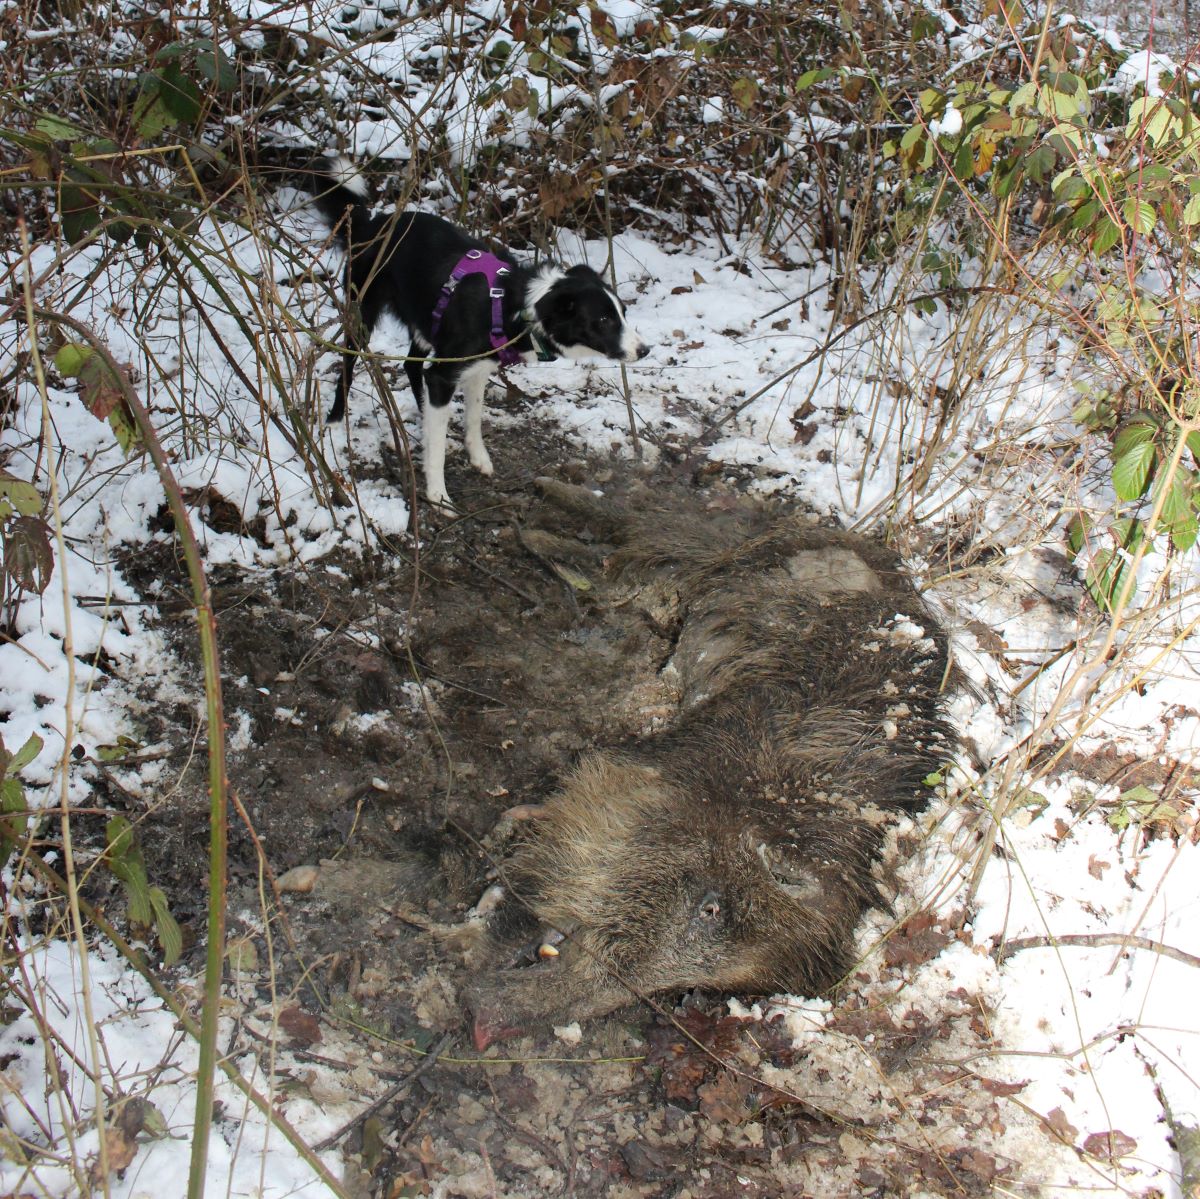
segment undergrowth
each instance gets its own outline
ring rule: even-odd
[[[867,447],[846,489],[856,503],[876,471],[895,480],[886,499],[860,518],[902,537],[933,528],[945,547],[944,575],[969,577],[1014,538],[1055,541],[1073,561],[1095,607],[1085,614],[1099,632],[1014,754],[977,783],[994,817],[979,869],[1005,815],[1071,747],[1060,739],[1061,709],[1081,688],[1136,687],[1144,668],[1121,655],[1171,619],[1174,645],[1191,634],[1200,492],[1200,366],[1196,358],[1195,234],[1200,225],[1200,76],[1119,50],[1084,23],[990,1],[980,10],[901,8],[876,0],[830,5],[673,4],[645,7],[637,18],[542,0],[493,6],[354,3],[282,9],[90,6],[21,1],[0,14],[8,38],[0,94],[0,163],[6,231],[0,290],[6,340],[0,408],[0,638],[16,642],[31,599],[49,605],[62,509],[149,449],[129,395],[141,395],[197,525],[222,519],[256,552],[306,553],[287,494],[299,482],[335,513],[356,509],[358,483],[321,438],[318,361],[337,335],[335,288],[281,196],[324,149],[350,150],[398,203],[418,203],[533,254],[554,252],[561,228],[605,239],[632,227],[667,245],[707,238],[733,262],[755,253],[784,268],[823,265],[830,353],[848,329],[876,392]],[[63,843],[22,776],[41,744],[0,746],[0,843],[10,888]],[[133,827],[111,818],[93,868],[111,872],[127,891],[126,921],[170,962],[180,951],[166,889],[145,876]],[[120,451],[62,480],[65,493],[52,503],[49,478],[67,433],[16,420],[51,390],[74,392]],[[1047,412],[1044,427],[1017,446],[1004,416],[1034,354],[1053,353],[1079,395],[1069,421]],[[1114,817],[1151,835],[1176,835],[1183,800],[1123,792]],[[217,348],[222,378],[198,378],[193,354],[201,336]],[[9,926],[2,969],[19,974],[26,930]],[[40,872],[54,915],[43,928],[62,935],[68,902]],[[1010,480],[1027,475],[1034,454],[1042,475],[1034,495],[1009,497]],[[99,278],[119,281],[101,305],[88,304],[88,288]],[[73,1163],[80,1184],[107,1186],[107,1172]],[[947,488],[972,460],[988,464],[978,480]],[[917,318],[940,330],[932,346],[911,340]],[[49,1137],[12,1152],[71,1154]],[[357,537],[392,544],[364,515]],[[1075,732],[1078,736],[1114,699],[1111,688]],[[60,317],[87,323],[108,356]],[[401,421],[394,421],[396,451],[407,454]],[[67,744],[55,772],[74,770]],[[12,991],[36,1007],[36,986]]]

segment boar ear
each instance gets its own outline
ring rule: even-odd
[[[715,921],[720,918],[722,909],[722,897],[714,890],[708,890],[699,901],[696,908],[696,915],[700,918],[707,921]]]

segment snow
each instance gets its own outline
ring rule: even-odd
[[[950,623],[956,665],[968,680],[949,705],[969,752],[928,817],[929,845],[904,868],[912,905],[948,910],[964,903],[970,872],[960,857],[979,813],[1019,787],[1029,802],[1001,822],[999,840],[970,901],[969,943],[953,942],[912,981],[933,1004],[963,986],[989,997],[997,1077],[1028,1081],[1020,1102],[1047,1119],[1057,1110],[1078,1136],[1119,1129],[1139,1146],[1121,1179],[1101,1170],[1086,1176],[1095,1193],[1180,1193],[1159,1091],[1180,1121],[1200,1123],[1196,967],[1138,946],[1055,944],[1057,937],[1130,935],[1200,956],[1200,861],[1194,811],[1151,838],[1107,819],[1121,795],[1070,770],[1051,777],[1036,759],[1041,742],[1194,766],[1200,743],[1200,598],[1195,555],[1174,565],[1156,550],[1142,560],[1140,588],[1157,606],[1113,637],[1061,550],[1064,507],[1110,505],[1106,481],[1082,471],[1068,506],[1043,447],[1070,427],[1073,393],[1059,333],[1000,309],[986,335],[998,346],[1021,329],[1021,353],[995,371],[952,426],[928,481],[910,486],[929,427],[925,397],[948,380],[953,312],[833,329],[825,302],[833,281],[823,263],[784,269],[751,240],[730,249],[700,238],[680,247],[628,231],[614,245],[622,295],[651,356],[628,369],[638,421],[666,436],[714,432],[705,449],[711,459],[753,468],[761,492],[781,491],[851,527],[956,520],[992,530],[996,555],[931,583],[929,597]],[[163,264],[135,249],[107,256],[97,244],[57,264],[52,247],[36,247],[27,266],[43,300],[83,321],[112,349],[157,420],[184,492],[220,496],[263,527],[259,537],[199,526],[207,566],[317,562],[334,550],[405,532],[408,511],[386,483],[359,479],[351,508],[334,513],[320,501],[288,435],[291,405],[315,413],[332,358],[317,363],[311,333],[333,335],[334,307],[316,288],[288,281],[315,239],[306,216],[277,213],[278,242],[265,244],[242,228],[208,219],[193,233],[211,274],[189,271],[194,300],[179,294]],[[90,767],[70,762],[74,746],[90,755],[134,728],[139,702],[129,681],[159,673],[167,657],[115,555],[153,544],[164,491],[146,459],[125,459],[106,424],[87,413],[69,381],[52,378],[44,396],[22,381],[12,422],[0,434],[8,469],[24,479],[54,463],[68,545],[45,592],[19,604],[13,638],[0,644],[0,737],[11,752],[36,733],[45,747],[23,775],[33,802],[57,803],[61,786],[75,803],[90,795]],[[83,1007],[83,968],[109,1086],[159,1070],[151,1095],[171,1135],[145,1143],[112,1196],[184,1193],[196,1052],[149,989],[105,947],[22,935],[26,983],[58,1040],[71,1094],[90,1103],[82,1072],[95,1058]],[[317,1196],[328,1190],[238,1091],[221,1081],[225,1113],[211,1142],[211,1193]],[[631,454],[619,371],[613,364],[564,362],[519,369],[537,418],[553,421],[589,450]],[[17,1135],[71,1138],[79,1162],[97,1149],[86,1107],[73,1117],[45,1085],[38,1026],[27,1012],[0,1029],[4,1120]],[[322,447],[345,478],[376,458],[388,430],[361,371],[351,428],[321,432]],[[490,136],[470,98],[482,81],[458,79],[447,103],[449,153],[466,165]],[[362,119],[352,132],[354,153],[407,160],[412,128],[394,114]],[[831,1005],[795,997],[732,1012],[779,1014],[797,1044],[819,1045]],[[358,49],[363,64],[403,86],[423,32],[418,21],[399,39]],[[287,1098],[282,1107],[312,1144],[354,1113],[356,1103]],[[296,316],[295,336],[262,356],[254,313],[274,303]],[[1129,58],[1122,77],[1157,96],[1166,60],[1149,52]],[[1067,1151],[1038,1164],[1049,1187],[1078,1185],[1077,1155]],[[561,232],[557,251],[568,261],[604,262],[608,246]],[[23,325],[0,324],[0,374],[7,375],[29,342]],[[604,6],[621,33],[654,12],[655,6],[628,0]],[[65,1168],[38,1168],[45,1193],[66,1195],[74,1184]],[[594,100],[571,82],[541,97],[551,107]],[[879,637],[919,642],[926,631],[900,615]],[[30,1189],[20,1166],[0,1161],[0,1192]],[[1048,941],[997,961],[992,947],[1028,936]],[[311,33],[339,19],[341,4],[313,7]],[[402,355],[404,343],[385,327],[373,348]],[[283,19],[277,5],[243,0],[244,13]],[[930,129],[952,136],[963,118],[951,108]],[[249,719],[232,714],[231,742],[249,744]],[[116,665],[106,686],[91,660],[101,648]],[[723,119],[721,98],[703,99],[705,122]],[[19,887],[10,901],[18,928],[29,922]],[[556,1031],[569,1046],[588,1036],[575,1025]],[[364,5],[360,30],[379,17]]]

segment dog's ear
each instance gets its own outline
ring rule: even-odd
[[[588,266],[584,264],[577,264],[568,268],[566,274],[578,276],[582,275],[591,276],[595,276],[596,273]]]

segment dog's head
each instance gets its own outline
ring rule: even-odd
[[[557,268],[539,273],[530,287],[528,307],[557,353],[567,358],[586,358],[598,356],[631,363],[643,357],[650,351],[626,321],[624,306],[615,293],[593,269],[578,264],[564,271]]]

